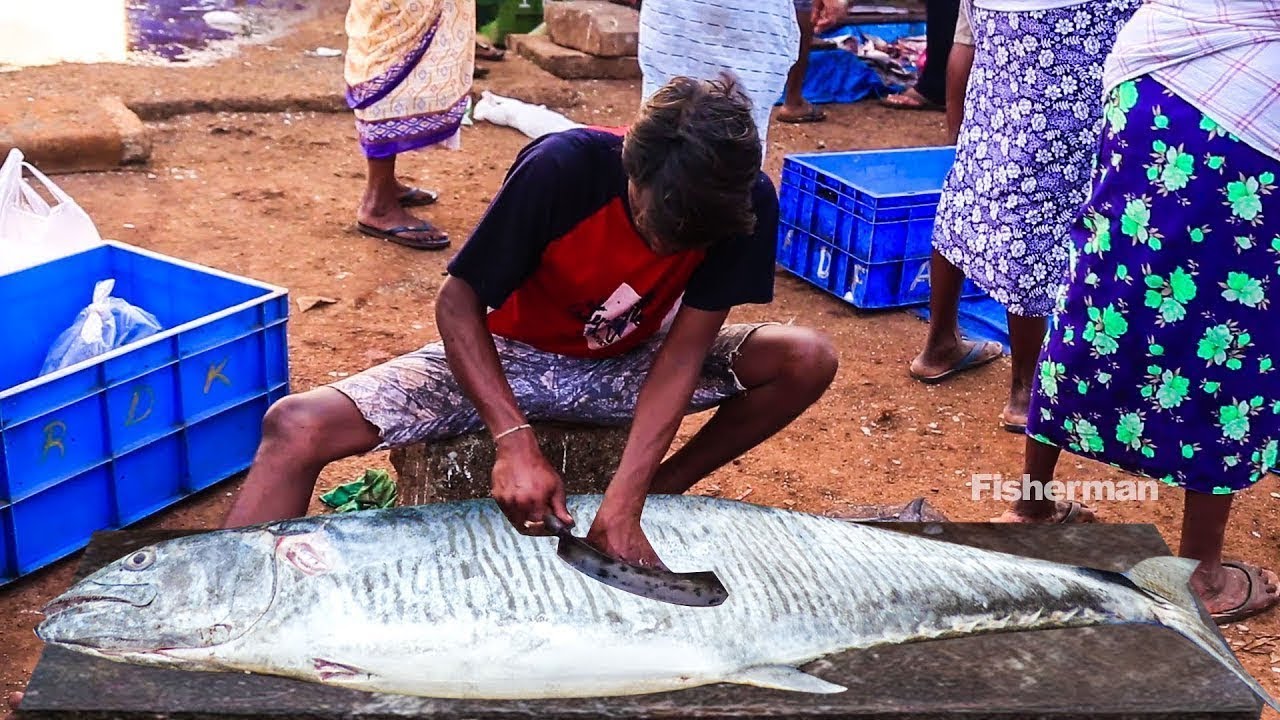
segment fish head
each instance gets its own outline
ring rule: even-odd
[[[174,539],[139,548],[79,581],[41,609],[45,617],[35,630],[41,640],[93,656],[151,665],[190,664],[191,656],[240,638],[266,614],[276,593],[276,567],[273,556],[275,536],[262,529],[216,531]]]

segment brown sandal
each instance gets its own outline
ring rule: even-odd
[[[1238,622],[1257,615],[1275,606],[1280,599],[1280,591],[1269,596],[1266,592],[1266,581],[1263,575],[1263,569],[1255,565],[1243,561],[1225,560],[1221,563],[1224,568],[1234,568],[1244,573],[1248,584],[1248,588],[1245,599],[1237,607],[1211,615],[1216,624],[1228,624]]]

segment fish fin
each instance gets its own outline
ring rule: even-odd
[[[727,682],[788,691],[825,694],[844,692],[848,688],[827,681],[804,672],[794,667],[785,665],[763,665],[748,668],[727,678]]]
[[[331,572],[336,569],[336,554],[320,533],[307,533],[309,534],[288,535],[278,538],[276,545],[276,554],[304,575],[313,576]]]
[[[327,682],[337,680],[372,677],[372,674],[357,667],[333,661],[323,658],[313,658],[312,663],[314,669],[321,680]]]
[[[1203,620],[1200,603],[1189,583],[1193,573],[1200,561],[1170,556],[1165,556],[1143,560],[1122,574],[1141,589],[1163,601],[1167,607],[1156,607],[1156,617],[1165,626],[1177,632],[1208,653],[1234,674],[1271,708],[1280,711],[1280,705],[1243,666],[1216,628],[1208,626]]]

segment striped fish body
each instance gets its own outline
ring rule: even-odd
[[[843,650],[983,633],[1135,622],[1166,624],[1235,667],[1234,655],[1179,602],[1187,599],[1185,561],[1161,557],[1136,577],[1007,555],[802,513],[699,496],[652,496],[646,504],[643,525],[656,550],[673,571],[715,570],[730,592],[729,600],[714,608],[683,607],[641,598],[598,583],[567,566],[556,554],[556,538],[529,538],[516,533],[492,501],[471,501],[309,518],[247,529],[211,532],[158,544],[151,560],[125,557],[69,590],[38,631],[48,641],[118,660],[205,670],[234,670],[286,676],[371,691],[449,698],[518,699],[632,695],[729,682],[808,692],[838,692],[844,688],[804,673],[795,666]],[[183,594],[164,580],[166,566],[203,602],[114,602],[99,608],[90,600],[149,577],[157,599]],[[600,497],[570,497],[570,508],[582,529],[588,526]],[[241,578],[244,584],[192,581],[194,567],[210,567],[209,576]],[[203,641],[181,643],[172,623],[179,616]],[[85,643],[85,637],[108,637],[114,627],[121,641]]]

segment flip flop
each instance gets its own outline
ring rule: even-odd
[[[930,385],[939,383],[958,373],[985,365],[1001,357],[1003,349],[1002,344],[994,341],[975,342],[975,343],[960,361],[956,365],[937,375],[931,376],[924,376],[911,372],[912,377],[919,381]],[[990,346],[995,346],[997,350],[993,355],[985,359],[980,359],[983,350]]]
[[[398,199],[399,204],[403,207],[416,207],[430,205],[436,203],[439,197],[437,191],[425,190],[415,187],[410,187],[407,191],[400,195]]]
[[[1077,501],[1069,501],[1067,511],[1057,523],[1058,524],[1091,523],[1095,521],[1088,519],[1082,520],[1077,520],[1085,506],[1081,503]]]
[[[883,106],[892,109],[898,110],[921,111],[945,111],[945,105],[932,102],[926,99],[919,101],[910,100],[903,102],[894,102],[887,98],[883,98],[878,102]],[[905,97],[904,93],[890,96],[891,97]]]
[[[1001,424],[1003,429],[1009,433],[1022,435],[1026,433],[1027,426],[1025,422],[1021,423],[1012,422],[1008,421],[1002,411],[1001,418]]]
[[[809,111],[797,116],[786,116],[781,113],[777,114],[777,121],[795,124],[821,122],[826,120],[826,113],[819,108],[811,106]]]
[[[1273,607],[1280,599],[1280,593],[1268,596],[1265,588],[1266,584],[1262,569],[1255,565],[1241,561],[1225,560],[1221,564],[1225,567],[1236,568],[1245,574],[1248,585],[1248,590],[1244,601],[1236,607],[1229,610],[1210,614],[1216,624],[1228,624],[1238,622],[1257,615]]]
[[[439,250],[449,246],[450,242],[446,234],[436,240],[418,239],[404,235],[404,233],[433,232],[439,232],[438,228],[431,224],[426,222],[416,226],[400,226],[384,230],[357,221],[357,228],[360,232],[373,237],[390,241],[410,248],[428,250]]]
[[[475,55],[477,59],[491,61],[500,61],[504,59],[505,55],[505,51],[494,46],[490,43],[483,40],[477,39],[475,45]]]

